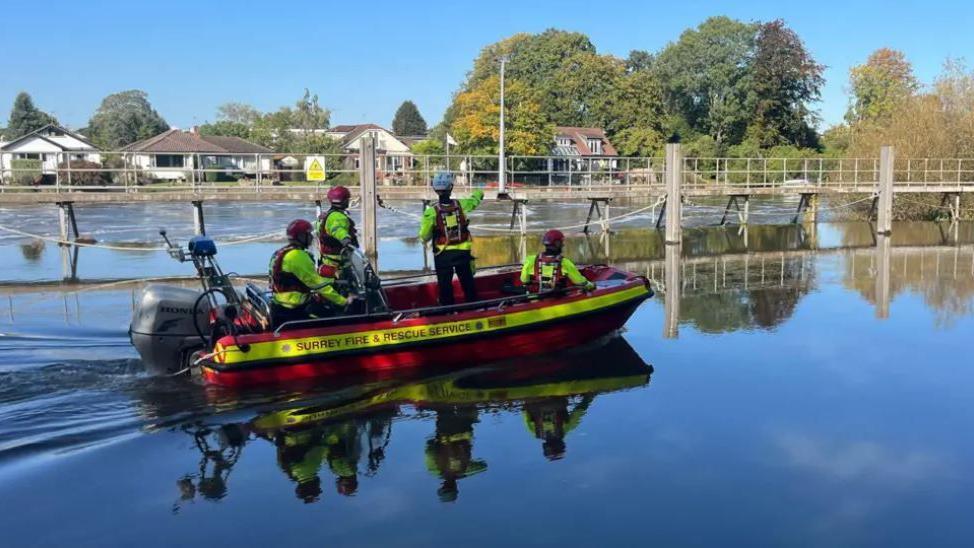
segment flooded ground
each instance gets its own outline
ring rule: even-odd
[[[897,224],[886,252],[866,223],[836,223],[691,229],[668,277],[666,254],[648,217],[619,225],[611,237],[572,235],[568,252],[581,260],[619,264],[652,278],[661,292],[638,309],[621,336],[569,352],[395,379],[353,379],[329,385],[236,393],[201,387],[184,379],[148,376],[128,342],[127,329],[134,293],[140,287],[106,280],[185,274],[189,269],[153,251],[80,250],[77,275],[98,283],[65,286],[0,286],[0,495],[4,546],[339,545],[645,545],[970,546],[974,537],[968,506],[974,494],[971,336],[974,331],[974,225]],[[60,250],[54,245],[25,247],[31,240],[11,237],[0,241],[0,278],[8,281],[61,278]],[[188,208],[163,221],[127,205],[97,236],[102,243],[154,245],[153,229],[166,223],[180,239],[188,233]],[[412,221],[385,214],[379,255],[388,271],[423,268]],[[241,220],[239,207],[208,215],[209,231],[225,242],[274,229],[294,213],[274,205]],[[262,272],[275,242],[256,242],[220,248],[224,268],[249,274]],[[513,263],[535,240],[482,233],[475,250],[482,264]],[[535,208],[532,228],[583,221],[587,205]],[[4,219],[25,231],[39,213],[23,210]],[[489,226],[504,227],[508,213],[499,208],[478,219]]]

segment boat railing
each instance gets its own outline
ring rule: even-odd
[[[428,277],[431,278],[435,276],[435,272],[433,271],[413,274],[391,278],[383,278],[382,283],[384,287],[391,285],[395,285],[401,282],[409,281]],[[496,265],[485,267],[477,267],[477,273],[479,274],[486,271],[494,271],[515,268],[520,269],[523,265],[519,263],[509,263],[511,264]]]

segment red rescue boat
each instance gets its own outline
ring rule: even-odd
[[[437,285],[430,275],[379,282],[366,263],[358,268],[361,292],[369,293],[374,306],[365,314],[289,322],[272,329],[264,293],[250,284],[243,294],[229,283],[210,254],[194,253],[191,241],[191,259],[200,271],[205,291],[186,295],[175,291],[190,291],[166,286],[147,287],[136,310],[131,331],[133,342],[149,366],[179,356],[177,365],[197,368],[204,382],[226,386],[243,386],[285,383],[332,376],[390,372],[426,367],[458,367],[554,351],[587,343],[619,330],[642,302],[653,295],[647,279],[606,265],[582,266],[581,273],[596,286],[591,292],[573,288],[537,294],[518,292],[519,266],[498,267],[478,272],[476,279],[479,301],[450,306],[437,306]],[[199,337],[185,332],[186,317]],[[228,302],[219,305],[213,297],[221,292]],[[463,296],[457,284],[454,289],[458,302]],[[166,320],[166,314],[182,314],[179,318]],[[196,249],[209,249],[197,242]],[[169,325],[169,333],[159,327]]]

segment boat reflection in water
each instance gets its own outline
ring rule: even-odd
[[[566,438],[578,425],[599,394],[648,385],[653,366],[646,364],[625,340],[617,336],[601,346],[457,371],[417,379],[375,380],[314,393],[288,403],[286,408],[264,413],[247,422],[204,425],[196,422],[182,428],[192,436],[201,456],[198,470],[179,479],[180,504],[199,497],[217,501],[227,495],[229,478],[247,444],[263,440],[274,445],[280,470],[293,482],[295,495],[306,504],[318,501],[330,481],[339,495],[351,496],[359,490],[359,476],[376,476],[383,461],[396,419],[432,419],[434,431],[425,444],[425,467],[438,481],[437,495],[446,503],[457,499],[460,479],[485,472],[489,464],[475,455],[475,429],[483,413],[521,413],[528,434],[540,442],[539,457],[555,460],[565,457],[567,450]]]

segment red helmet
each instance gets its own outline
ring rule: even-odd
[[[350,199],[350,192],[345,186],[336,186],[327,191],[327,199],[332,205],[343,206],[347,206]]]
[[[297,243],[307,248],[311,243],[313,228],[311,223],[303,219],[296,219],[287,225],[286,233],[289,240]]]
[[[553,229],[546,232],[543,237],[542,240],[543,245],[547,247],[551,246],[555,246],[562,247],[564,240],[564,234],[559,230]]]

